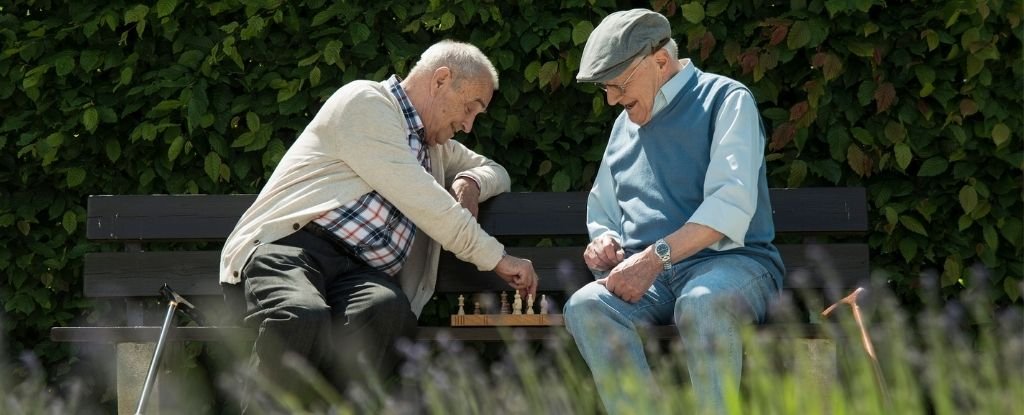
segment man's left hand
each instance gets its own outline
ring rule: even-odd
[[[451,188],[451,193],[454,198],[475,217],[477,217],[479,208],[480,189],[474,180],[464,177],[460,177],[453,181]]]
[[[632,303],[638,302],[652,285],[654,280],[663,269],[660,261],[651,247],[626,259],[611,270],[607,277],[597,280],[599,284],[605,285],[608,290],[625,301]]]

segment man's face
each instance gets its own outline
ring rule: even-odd
[[[661,86],[659,69],[655,61],[655,55],[648,55],[633,64],[617,77],[603,84],[609,105],[622,105],[625,109],[630,120],[637,124],[642,126],[650,120],[655,98]]]
[[[476,117],[486,111],[493,94],[493,83],[488,79],[466,79],[456,83],[449,77],[445,81],[431,85],[437,88],[432,104],[426,110],[424,115],[425,133],[425,138],[428,144],[442,145],[452,138],[456,133],[461,132],[469,133],[472,129]]]

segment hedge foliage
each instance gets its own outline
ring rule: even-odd
[[[584,41],[605,14],[634,5],[610,0],[367,2],[313,0],[125,1],[12,0],[0,5],[0,230],[0,303],[12,351],[35,347],[51,363],[67,355],[45,339],[48,327],[68,324],[86,314],[90,304],[79,297],[83,253],[96,249],[84,240],[85,202],[89,194],[212,193],[257,192],[283,153],[323,101],[340,85],[358,78],[381,80],[391,73],[405,74],[424,47],[445,37],[473,42],[492,58],[500,72],[501,86],[488,112],[463,141],[508,167],[516,190],[585,190],[591,183],[617,109],[608,107],[597,87],[574,83]],[[885,273],[908,305],[916,304],[915,287],[935,276],[947,294],[971,288],[994,288],[997,303],[1020,301],[1022,274],[1022,96],[1024,73],[1021,0],[974,0],[891,2],[872,0],[694,0],[657,0],[640,4],[662,11],[671,21],[682,53],[703,69],[737,78],[753,88],[769,132],[768,165],[772,186],[866,186],[870,194],[872,267]]]

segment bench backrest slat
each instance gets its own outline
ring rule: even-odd
[[[136,240],[149,241],[172,240],[222,240],[226,238],[243,212],[251,205],[256,195],[125,195],[121,196],[91,196],[88,201],[87,238],[94,240]],[[494,236],[586,236],[585,218],[587,192],[534,192],[530,193],[504,193],[481,205],[481,225]],[[797,189],[771,189],[771,195],[777,234],[862,233],[868,229],[866,195],[863,188],[801,188]]]

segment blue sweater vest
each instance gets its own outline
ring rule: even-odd
[[[684,225],[703,201],[705,174],[709,166],[711,146],[717,113],[726,94],[746,87],[732,79],[698,71],[672,100],[645,125],[641,127],[629,121],[625,110],[614,125],[605,154],[615,185],[615,193],[622,211],[623,248],[630,253],[639,251]],[[757,207],[744,240],[745,247],[724,251],[704,249],[686,261],[727,253],[746,254],[764,265],[780,284],[785,270],[777,250],[772,244],[774,229],[764,164],[762,162],[759,178]]]

